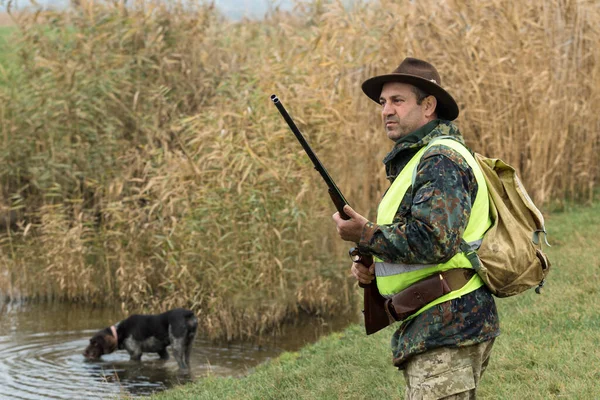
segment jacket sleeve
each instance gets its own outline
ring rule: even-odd
[[[360,252],[373,254],[386,262],[394,263],[423,264],[444,262],[458,252],[461,239],[468,223],[472,205],[477,193],[477,183],[470,167],[460,154],[450,148],[437,146],[427,151],[419,164],[414,184],[407,192],[403,199],[391,225],[380,225],[370,222],[364,227],[359,247]]]

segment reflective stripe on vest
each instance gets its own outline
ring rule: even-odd
[[[465,160],[471,168],[478,184],[478,191],[472,207],[468,223],[462,238],[474,249],[479,247],[484,234],[491,225],[489,214],[489,204],[487,187],[482,173],[476,161],[467,148],[455,140],[445,137],[435,139],[415,154],[400,173],[386,193],[379,206],[378,210],[377,225],[384,225],[391,224],[404,196],[411,185],[414,178],[413,174],[426,150],[435,145],[441,145],[449,147],[458,152]],[[435,273],[455,268],[472,268],[471,263],[463,253],[459,252],[446,262],[441,264],[398,264],[386,263],[375,257],[375,263],[376,280],[379,292],[385,297],[390,297],[409,286]],[[413,317],[434,305],[458,297],[477,289],[484,284],[476,273],[467,284],[460,289],[447,294],[423,307]]]
[[[403,273],[415,271],[438,265],[436,264],[397,264],[381,262],[376,262],[376,277],[383,277],[395,275]],[[467,243],[470,250],[477,250],[481,246],[482,240],[481,239],[470,243]],[[383,295],[389,298],[392,295]]]

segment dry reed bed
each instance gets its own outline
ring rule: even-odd
[[[359,92],[360,81],[374,74],[390,72],[407,54],[432,61],[461,106],[460,127],[474,149],[507,160],[520,168],[524,180],[537,202],[569,198],[591,200],[598,171],[600,119],[591,107],[600,100],[598,7],[592,1],[522,2],[494,0],[481,2],[424,1],[400,5],[390,1],[371,2],[346,11],[339,3],[299,5],[297,17],[279,12],[262,21],[225,22],[211,7],[136,3],[126,10],[107,3],[82,1],[76,10],[20,17],[19,75],[0,85],[1,118],[2,206],[18,208],[24,222],[20,231],[1,237],[2,292],[17,295],[99,303],[121,302],[126,309],[163,309],[180,304],[196,308],[205,334],[230,338],[251,336],[274,327],[301,309],[324,314],[345,310],[355,302],[346,278],[346,244],[336,239],[329,217],[333,211],[321,182],[268,98],[277,93],[356,209],[373,218],[375,204],[385,187],[380,160],[389,148],[380,126],[377,107]]]

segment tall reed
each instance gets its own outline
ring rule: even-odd
[[[1,208],[17,210],[20,228],[0,236],[2,274],[0,290],[11,295],[98,303],[120,302],[128,310],[160,310],[182,304],[198,311],[203,331],[210,336],[243,337],[267,331],[301,310],[325,315],[354,308],[354,289],[346,275],[346,245],[336,237],[330,218],[333,210],[321,181],[268,98],[277,93],[356,210],[374,219],[377,201],[386,187],[381,160],[390,147],[379,123],[378,107],[360,93],[360,82],[375,74],[391,72],[406,55],[428,59],[440,70],[444,84],[460,103],[461,115],[457,122],[474,150],[502,158],[518,167],[528,189],[539,203],[569,198],[591,201],[598,170],[600,119],[591,107],[600,99],[598,8],[590,1],[512,3],[506,0],[402,3],[380,0],[345,8],[340,2],[299,3],[295,13],[274,12],[262,21],[227,22],[211,5],[169,4],[138,1],[125,7],[117,3],[82,1],[68,11],[18,15],[16,72],[0,83]]]

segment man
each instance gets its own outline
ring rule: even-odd
[[[361,254],[372,254],[376,262],[368,267],[354,262],[350,271],[360,283],[367,284],[375,280],[378,290],[388,301],[390,315],[401,323],[392,338],[393,364],[404,371],[407,399],[475,399],[476,388],[487,365],[494,340],[499,334],[498,315],[492,295],[472,268],[467,255],[476,247],[490,225],[487,188],[476,163],[466,148],[460,132],[452,122],[458,115],[458,106],[450,94],[442,88],[439,73],[430,63],[407,57],[393,73],[367,79],[362,85],[363,93],[382,106],[382,118],[387,137],[396,143],[384,160],[388,178],[392,183],[379,204],[377,222],[371,222],[347,206],[344,210],[351,219],[343,221],[337,212],[333,217],[342,239],[357,243]],[[435,285],[434,291],[444,290],[434,296],[414,288],[419,285]]]

